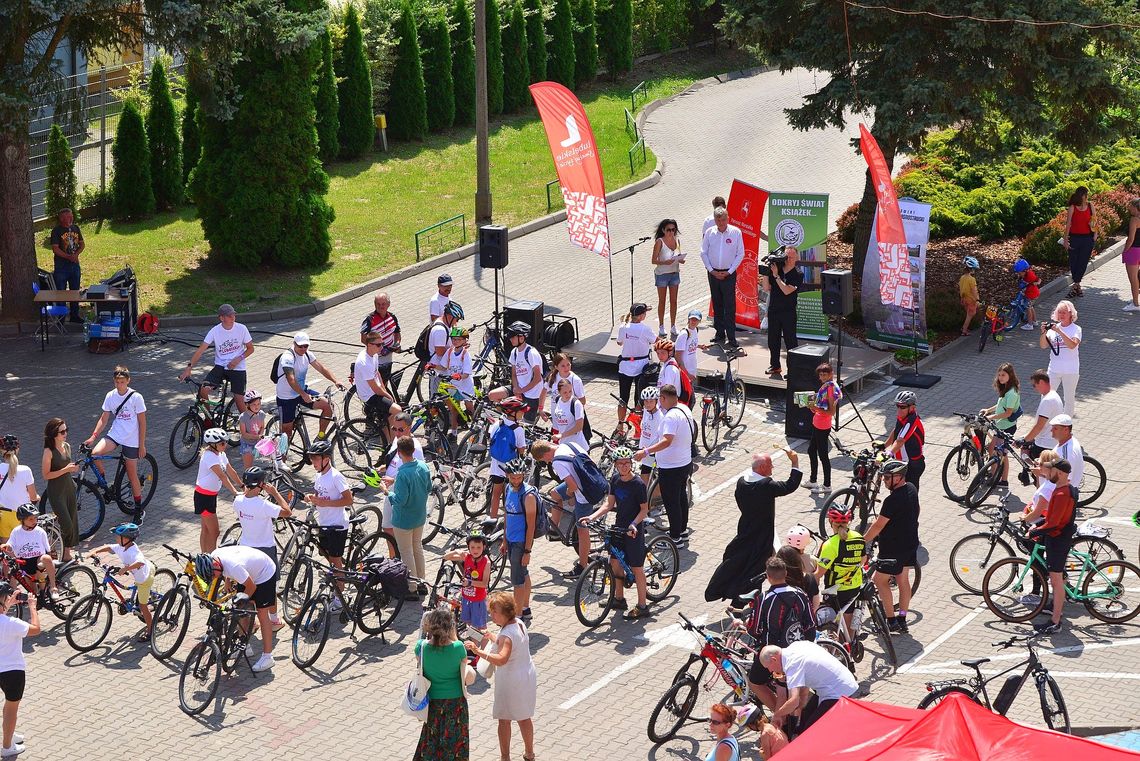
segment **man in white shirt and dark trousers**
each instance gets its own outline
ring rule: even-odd
[[[839,697],[852,697],[858,690],[859,684],[843,663],[813,641],[801,640],[792,642],[786,647],[769,645],[762,648],[759,655],[759,663],[771,673],[784,673],[789,698],[773,714],[772,723],[780,728],[789,716],[798,717],[795,735],[802,734],[838,702]]]
[[[736,274],[745,254],[741,230],[728,223],[727,210],[722,206],[714,210],[715,224],[703,233],[701,248],[701,258],[707,271],[714,315],[715,343],[725,342],[730,349],[738,346],[735,337],[735,306]]]
[[[1035,421],[1031,429],[1021,440],[1022,448],[1027,451],[1030,458],[1036,461],[1042,452],[1053,449],[1058,443],[1052,436],[1049,421],[1064,412],[1064,404],[1059,394],[1052,388],[1048,373],[1042,369],[1038,369],[1030,377],[1033,389],[1041,395],[1037,408]]]
[[[649,455],[655,456],[658,469],[661,498],[669,521],[670,537],[681,547],[687,546],[689,536],[692,532],[688,527],[689,510],[687,484],[692,465],[693,433],[692,414],[685,405],[679,404],[678,391],[673,385],[668,384],[660,388],[660,403],[665,412],[660,439],[647,448],[639,449],[634,455],[634,459],[640,463]]]

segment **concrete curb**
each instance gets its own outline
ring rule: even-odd
[[[920,370],[926,371],[937,367],[947,360],[965,351],[969,347],[976,350],[977,336],[972,334],[968,336],[961,336],[937,351],[929,357],[920,361]],[[1099,253],[1090,263],[1087,272],[1090,273],[1095,271],[1117,257],[1121,252],[1126,241],[1122,240]],[[1067,290],[1072,283],[1071,275],[1056,278],[1040,288],[1039,305],[1041,299]],[[912,367],[908,372],[913,371]]]

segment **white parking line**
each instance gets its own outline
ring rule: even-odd
[[[897,674],[904,674],[913,670],[915,666],[979,615],[987,609],[984,603],[977,607],[936,639],[929,646],[924,646],[922,650],[897,670]]]

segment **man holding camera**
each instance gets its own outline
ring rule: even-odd
[[[804,282],[803,274],[797,269],[798,251],[795,247],[785,246],[781,255],[779,249],[763,259],[768,269],[760,268],[762,289],[770,294],[767,311],[768,329],[768,344],[770,352],[770,366],[766,372],[771,375],[782,374],[781,357],[781,338],[789,351],[798,345],[796,335],[797,309],[797,295]]]
[[[701,247],[701,257],[707,271],[714,317],[715,336],[712,343],[724,342],[727,348],[738,349],[738,344],[735,338],[736,272],[744,258],[745,252],[741,230],[729,224],[727,210],[723,205],[714,210],[714,225],[704,232]]]

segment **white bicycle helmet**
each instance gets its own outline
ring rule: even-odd
[[[262,395],[257,391],[253,389],[245,391],[244,398],[244,402],[248,404],[255,400],[262,399]]]
[[[811,541],[811,533],[805,526],[797,525],[789,529],[786,536],[786,544],[795,548],[802,553]]]
[[[641,399],[642,401],[653,399],[655,400],[660,398],[660,392],[658,386],[648,386],[641,391]]]
[[[207,429],[203,435],[203,441],[207,444],[214,444],[227,441],[228,435],[224,429],[214,427],[216,428]]]
[[[914,392],[907,390],[903,390],[896,395],[895,402],[896,405],[905,405],[909,406],[917,404],[917,397]]]

